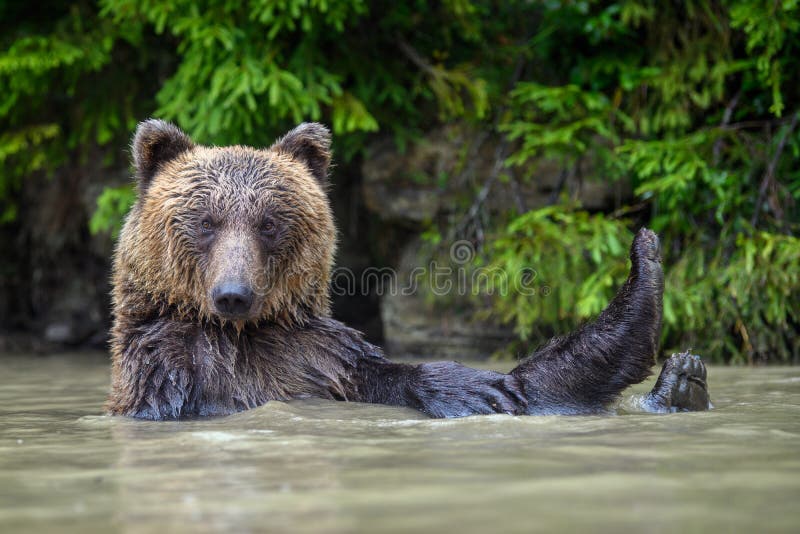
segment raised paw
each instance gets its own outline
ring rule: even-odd
[[[703,411],[711,408],[706,380],[707,374],[705,366],[699,356],[685,352],[672,355],[664,364],[655,386],[646,398],[644,404],[649,411],[658,412]]]
[[[640,260],[648,260],[657,262],[661,262],[660,246],[660,242],[656,233],[646,228],[641,228],[635,237],[631,249],[631,258],[634,263]]]

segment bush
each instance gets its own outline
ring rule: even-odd
[[[426,235],[449,234],[483,243],[483,263],[494,266],[532,266],[554,292],[548,299],[522,299],[510,294],[492,296],[492,313],[515,324],[522,339],[538,336],[536,328],[562,330],[596,313],[626,274],[626,249],[635,226],[647,224],[661,234],[667,271],[664,342],[668,349],[692,345],[718,361],[799,361],[797,345],[800,259],[797,200],[800,193],[798,111],[799,3],[756,0],[664,2],[645,0],[561,2],[421,1],[408,2],[300,0],[203,0],[103,0],[98,4],[87,2],[0,5],[0,84],[0,223],[15,219],[19,192],[26,175],[79,165],[99,148],[113,164],[138,120],[151,115],[175,121],[201,142],[263,145],[300,120],[319,120],[332,124],[340,159],[357,156],[371,132],[391,131],[401,146],[442,121],[462,121],[500,142],[498,175],[474,182],[474,191],[459,208],[468,217],[481,216],[480,231],[437,220]],[[562,195],[553,206],[527,213],[486,214],[480,206],[495,179],[536,180],[536,163],[543,158],[556,159],[567,174],[591,162],[592,180],[617,180],[631,185],[635,198],[613,213],[588,213]],[[132,201],[132,190],[128,186],[111,188],[99,197],[92,231],[114,230]]]

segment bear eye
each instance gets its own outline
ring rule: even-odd
[[[262,223],[261,228],[261,232],[266,235],[271,235],[275,233],[276,227],[275,223],[271,220],[267,219]]]
[[[208,219],[204,219],[201,223],[201,228],[204,233],[209,233],[213,231],[213,225]]]

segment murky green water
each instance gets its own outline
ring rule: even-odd
[[[526,417],[490,416],[451,420],[428,420],[411,411],[386,407],[315,401],[275,403],[232,417],[184,422],[154,423],[101,416],[108,380],[107,361],[101,356],[15,358],[0,355],[0,530],[4,532],[93,531],[164,532],[168,531],[383,532],[417,531],[466,533],[578,531],[695,532],[740,531],[800,531],[800,368],[710,369],[710,385],[716,410],[706,413],[596,417]]]

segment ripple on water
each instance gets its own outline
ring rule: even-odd
[[[312,400],[278,402],[228,417],[159,423],[104,416],[102,407],[109,382],[106,359],[20,358],[7,363],[0,386],[0,525],[8,532],[39,532],[51,530],[107,531],[111,525],[120,530],[160,531],[396,532],[409,530],[475,532],[592,531],[793,531],[800,522],[800,458],[797,447],[800,430],[800,369],[710,369],[711,399],[719,409],[702,413],[658,415],[631,414],[597,417],[518,417],[499,415],[433,421],[415,411],[382,406]],[[633,388],[641,395],[653,382]]]

